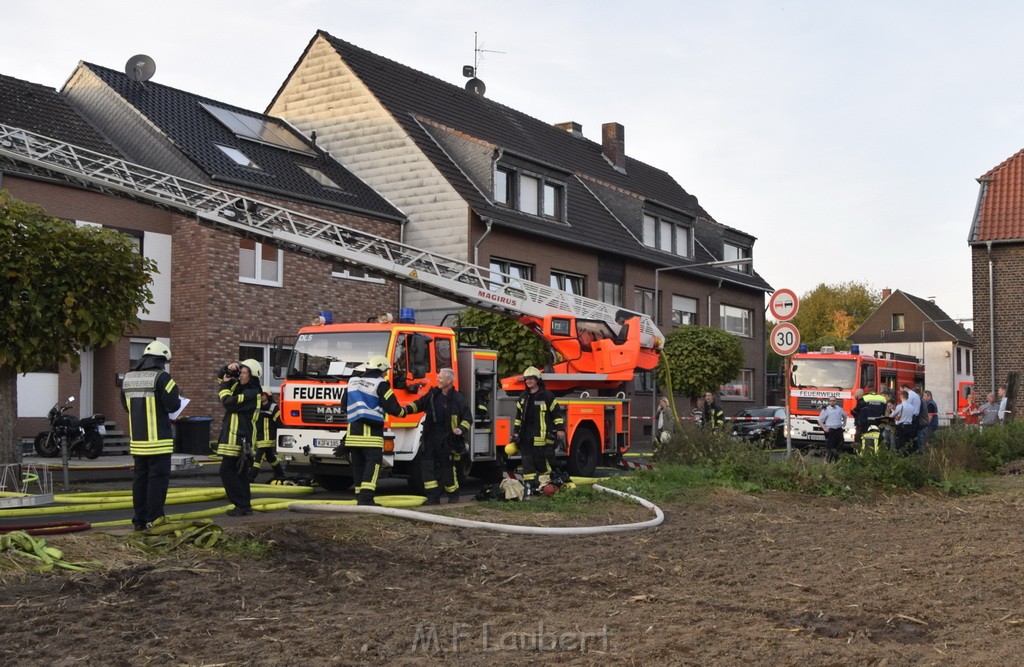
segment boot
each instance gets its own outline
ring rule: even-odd
[[[285,480],[284,470],[282,465],[278,464],[272,468],[273,472],[272,480]]]
[[[436,488],[427,491],[427,499],[424,505],[440,505],[440,489]]]
[[[448,492],[447,496],[449,504],[456,503],[460,502],[460,495],[457,489],[456,491]]]
[[[357,506],[376,506],[377,504],[374,499],[373,492],[367,491],[360,491],[357,495]]]

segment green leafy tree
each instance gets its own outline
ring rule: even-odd
[[[535,366],[541,369],[551,361],[551,353],[547,342],[532,333],[516,319],[497,313],[471,308],[459,314],[459,344],[496,350],[499,354],[497,372],[503,378],[521,373],[527,366]]]
[[[800,297],[799,311],[792,321],[801,333],[801,340],[808,343],[808,347],[820,340],[829,337],[845,339],[863,323],[877,308],[881,302],[881,294],[864,283],[853,281],[835,285],[820,284],[812,290]]]
[[[659,386],[670,388],[673,392],[692,398],[700,397],[707,391],[717,392],[721,385],[736,378],[744,362],[743,349],[737,337],[721,329],[693,325],[680,327],[667,334],[662,358],[655,372]]]
[[[16,463],[22,459],[16,439],[17,399],[17,374],[67,363],[77,369],[80,351],[110,345],[139,324],[138,311],[152,301],[150,273],[156,271],[155,263],[141,256],[127,236],[116,231],[90,226],[78,228],[74,223],[49,216],[42,208],[15,199],[5,190],[0,190],[0,307],[0,463]]]

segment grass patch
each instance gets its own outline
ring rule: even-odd
[[[241,558],[260,560],[267,558],[273,549],[273,545],[267,542],[262,541],[251,536],[231,535],[226,534],[225,539],[218,544],[216,548],[223,553],[233,556],[237,556]]]

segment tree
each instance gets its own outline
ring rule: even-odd
[[[0,190],[0,310],[0,463],[18,463],[22,459],[16,438],[17,402],[17,375],[67,363],[77,370],[79,351],[111,344],[139,325],[138,311],[152,301],[150,273],[157,270],[154,262],[141,256],[128,236],[115,231],[92,226],[78,228],[74,223],[49,216],[40,207],[17,200],[6,190]]]
[[[792,321],[799,330],[803,341],[809,346],[826,337],[845,339],[854,331],[877,309],[881,302],[881,294],[864,283],[852,281],[835,285],[820,284],[812,290],[800,297],[799,311]]]
[[[542,369],[552,359],[550,348],[546,341],[533,334],[516,319],[497,313],[471,308],[459,314],[459,344],[491,349],[499,352],[497,372],[502,378],[520,374],[527,366],[535,366]]]
[[[738,376],[744,361],[744,353],[737,337],[721,329],[692,325],[680,327],[667,334],[662,358],[656,370],[656,375],[659,386],[670,387],[672,391],[693,398],[701,396],[707,391],[717,392],[721,385],[734,379]]]

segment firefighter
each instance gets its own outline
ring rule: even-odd
[[[132,492],[134,512],[132,523],[137,530],[144,530],[164,515],[164,506],[169,485],[173,440],[170,415],[180,409],[181,402],[177,385],[165,368],[165,363],[172,359],[170,348],[158,341],[152,341],[144,350],[143,355],[133,370],[126,374],[122,384],[121,400],[129,414],[130,452],[134,459],[134,474]]]
[[[876,426],[876,434],[881,426],[881,419],[886,414],[887,399],[886,395],[875,393],[871,387],[862,392],[861,405],[860,401],[854,416],[857,432],[855,439],[855,444],[861,444],[865,435],[872,426]],[[877,435],[872,438],[877,442]]]
[[[469,405],[459,391],[454,388],[455,372],[450,368],[442,368],[437,375],[438,386],[430,389],[428,393],[403,408],[404,415],[425,412],[420,454],[425,489],[427,493],[427,505],[439,504],[441,491],[438,480],[442,481],[449,503],[459,502],[459,486],[456,466],[461,460],[464,444],[464,434],[469,432],[472,417]]]
[[[252,447],[257,413],[261,408],[262,394],[260,382],[262,375],[262,365],[252,358],[241,362],[232,362],[225,367],[219,381],[218,398],[226,410],[216,452],[222,457],[219,473],[228,499],[235,507],[225,513],[229,516],[247,516],[252,514],[249,474],[252,458]]]
[[[716,401],[713,393],[709,391],[705,393],[702,414],[702,425],[707,428],[713,431],[718,431],[724,426],[725,422],[724,412]]]
[[[519,397],[514,425],[513,440],[522,456],[523,479],[530,492],[535,494],[538,490],[538,471],[547,475],[554,469],[556,438],[563,442],[565,437],[563,412],[553,393],[546,389],[540,372],[536,367],[530,366],[523,372],[523,378],[526,388]]]
[[[382,377],[384,372],[391,368],[387,358],[381,355],[374,355],[363,365],[357,368],[363,375],[350,379],[347,388],[347,413],[348,431],[343,446],[350,454],[356,486],[357,505],[376,505],[374,498],[378,478],[383,459],[385,413],[395,416],[403,416],[403,411],[387,380]]]
[[[281,422],[279,406],[273,400],[273,395],[265,390],[262,394],[261,408],[256,417],[254,440],[255,448],[253,462],[249,472],[249,483],[255,482],[259,474],[262,462],[264,459],[271,465],[273,473],[271,484],[276,480],[284,480],[283,462],[277,457],[275,452],[277,430]]]

